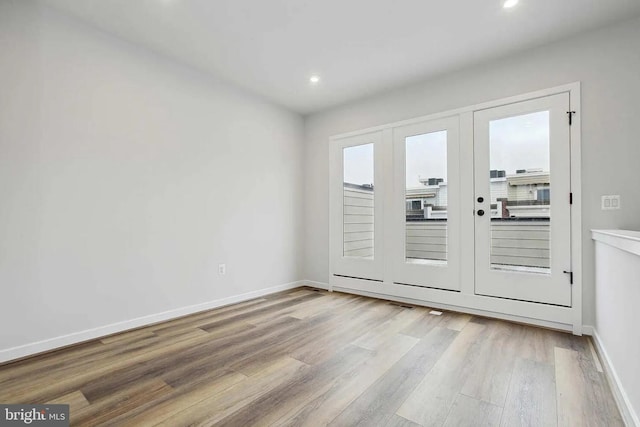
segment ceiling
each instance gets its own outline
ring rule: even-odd
[[[503,0],[158,0],[44,0],[49,4],[78,17],[102,29],[243,87],[293,111],[308,114],[378,92],[434,76],[475,63],[546,43],[640,13],[640,0],[523,0],[513,9],[502,8]],[[320,76],[321,82],[314,86],[308,83],[312,73]]]

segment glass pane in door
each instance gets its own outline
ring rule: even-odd
[[[373,258],[374,254],[374,143],[343,148],[343,198],[343,256],[347,257],[368,258]]]
[[[432,264],[446,264],[447,260],[447,130],[406,137],[405,142],[406,164],[406,188],[405,195],[406,213],[405,220],[406,242],[405,255],[407,263]]]
[[[550,139],[549,110],[490,121],[490,167],[489,178],[490,182],[491,224],[491,269],[549,274],[550,268],[550,190]]]

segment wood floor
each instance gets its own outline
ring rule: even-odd
[[[329,426],[615,426],[623,424],[589,339],[558,332],[450,312],[437,316],[422,307],[403,307],[386,301],[302,288],[132,331],[0,367],[0,403],[68,403],[71,407],[71,425],[122,425]]]

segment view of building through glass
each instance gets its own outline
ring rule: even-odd
[[[405,230],[406,236],[405,256],[407,262],[426,264],[446,264],[447,258],[447,182],[447,131],[439,131],[430,133],[412,136],[405,139],[406,175],[406,190],[405,194],[406,212]]]
[[[549,111],[543,111],[491,121],[490,126],[490,169],[487,174],[490,182],[491,238],[491,265],[493,269],[548,273],[550,254],[549,228],[551,219],[551,206],[549,134]],[[447,204],[448,190],[447,159],[447,131],[439,131],[405,138],[406,167],[405,218],[406,248],[406,262],[428,264],[447,264]],[[374,254],[374,152],[373,143],[344,148],[344,256],[372,258]]]
[[[549,111],[543,111],[492,121],[490,125],[490,169],[489,173],[491,213],[491,265],[493,269],[503,269],[543,273],[549,273],[550,246],[549,231],[551,218],[550,191]]]

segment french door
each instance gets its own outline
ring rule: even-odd
[[[393,128],[394,168],[394,209],[393,224],[395,243],[393,247],[393,283],[458,291],[460,287],[460,220],[459,125],[459,120],[456,116],[448,118]]]
[[[571,110],[569,90],[502,103],[494,103],[460,112],[385,126],[380,129],[332,139],[330,153],[330,239],[331,273],[339,287],[350,287],[375,293],[422,299],[440,298],[443,303],[490,310],[494,307],[516,316],[520,308],[534,313],[550,313],[551,307],[572,307],[571,136],[567,112]],[[553,311],[558,319],[566,322],[566,312]],[[546,308],[538,304],[533,308],[525,303],[546,303]]]
[[[384,248],[383,243],[384,189],[382,145],[381,132],[374,132],[338,140],[333,143],[331,154],[330,212],[331,232],[330,242],[333,274],[338,276],[351,277],[376,281],[382,281],[383,277]]]
[[[566,114],[569,110],[569,93],[564,93],[474,112],[475,214],[475,288],[476,294],[566,306],[571,306],[571,235],[570,129]]]

